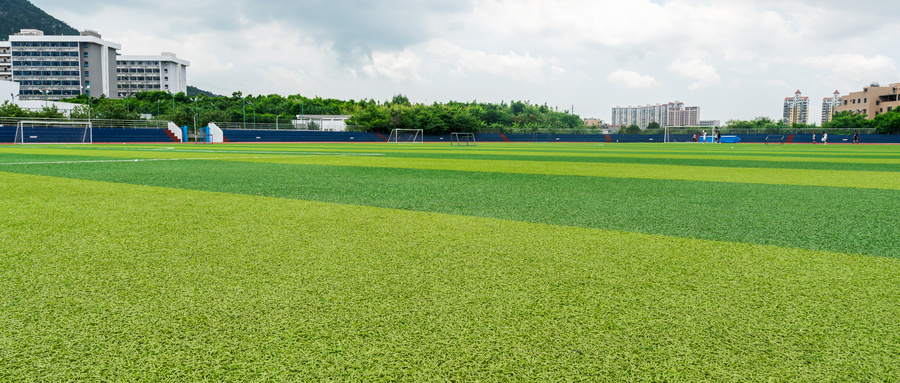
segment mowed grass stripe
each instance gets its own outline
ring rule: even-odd
[[[900,205],[892,202],[900,200],[900,191],[870,189],[862,197],[858,189],[846,188],[590,177],[432,170],[210,161],[154,162],[53,165],[19,167],[22,172],[54,176],[177,188],[275,197],[495,218],[540,223],[793,247],[895,257],[900,246]]]
[[[895,259],[678,238],[438,214],[43,177],[6,174],[12,182],[0,184],[4,257],[0,258],[0,356],[0,376],[10,380],[532,380],[641,380],[728,381],[737,379],[807,381],[884,379],[897,373],[900,361],[896,339],[900,309],[900,263]]]
[[[396,168],[439,170],[455,170],[473,172],[511,173],[621,178],[675,180],[786,185],[843,187],[848,188],[900,190],[900,178],[893,172],[756,168],[730,168],[724,167],[633,164],[624,165],[571,162],[514,161],[498,160],[440,159],[369,157],[344,157],[311,156],[262,159],[234,159],[240,161],[293,164]]]
[[[757,146],[743,145],[732,147],[713,145],[688,145],[683,150],[667,150],[673,146],[654,144],[626,144],[608,145],[587,143],[581,144],[559,144],[536,146],[531,145],[486,143],[476,147],[452,147],[441,144],[407,145],[401,146],[385,144],[284,144],[272,145],[250,144],[190,145],[126,145],[56,146],[44,147],[20,146],[0,147],[0,156],[4,152],[16,153],[27,150],[34,153],[58,154],[62,153],[72,155],[93,151],[106,152],[119,152],[113,156],[133,156],[135,152],[149,152],[165,156],[178,153],[265,154],[295,154],[313,152],[339,153],[344,152],[358,152],[397,156],[444,158],[455,156],[464,157],[476,156],[497,157],[506,156],[510,159],[527,158],[568,161],[579,160],[594,162],[610,158],[621,160],[625,159],[656,160],[708,160],[787,163],[806,162],[813,164],[858,164],[893,165],[900,164],[900,153],[871,146],[851,146],[852,150],[840,150],[833,147],[816,146],[804,151],[789,151],[785,149],[755,150]]]

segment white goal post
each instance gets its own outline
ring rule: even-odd
[[[470,146],[468,145],[477,146],[474,133],[470,133],[452,132],[451,135],[451,146],[461,146],[463,145]]]
[[[92,143],[92,123],[89,121],[52,121],[30,120],[17,121],[17,125],[14,141],[15,144],[80,143]]]
[[[422,129],[393,129],[388,139],[388,143],[423,143],[424,134]]]

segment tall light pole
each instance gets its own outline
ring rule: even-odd
[[[242,128],[246,129],[246,101],[244,97],[242,97],[242,110],[243,124]]]
[[[256,114],[255,107],[252,102],[248,100],[249,105],[253,106],[253,121],[254,127],[255,129],[256,121]]]
[[[43,90],[39,90],[45,97],[45,108],[49,107],[48,106],[48,91],[45,89],[41,89]]]
[[[194,126],[195,134],[199,134],[198,120],[199,118],[199,109],[198,102],[199,96],[197,96],[193,98],[193,99],[195,106]]]
[[[92,98],[90,92],[90,87],[88,84],[88,86],[81,87],[86,90],[86,95],[88,96],[89,102],[88,116],[89,124],[91,123],[92,113],[91,114],[92,104]]]
[[[157,116],[156,114],[157,118],[158,118],[160,114],[160,105],[162,101],[163,100],[157,100]]]

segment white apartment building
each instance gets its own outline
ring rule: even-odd
[[[42,99],[57,100],[74,97],[80,94],[88,93],[95,97],[102,95],[111,98],[117,98],[116,92],[115,63],[116,51],[122,47],[118,44],[103,40],[100,34],[94,31],[86,30],[78,36],[44,36],[40,30],[23,30],[19,33],[10,36],[12,71],[12,80],[20,84],[20,99],[25,100],[37,100]]]
[[[11,50],[11,46],[9,41],[0,41],[0,81],[12,81],[12,73]]]
[[[822,124],[832,121],[834,115],[838,106],[841,106],[842,100],[840,93],[836,90],[834,93],[832,98],[824,98],[822,106]]]
[[[683,102],[677,101],[664,104],[650,105],[639,107],[616,107],[612,109],[610,126],[628,126],[633,124],[638,126],[642,129],[646,129],[651,122],[657,122],[661,127],[680,126],[697,126],[699,123],[699,107],[685,107]]]
[[[174,93],[187,92],[186,69],[190,64],[187,60],[179,59],[174,53],[164,52],[157,56],[122,55],[117,58],[117,93],[119,98],[129,97],[139,92],[148,91],[170,91]]]
[[[783,120],[786,124],[800,123],[808,125],[809,101],[808,97],[803,97],[799,89],[795,93],[794,97],[788,97],[784,99]]]

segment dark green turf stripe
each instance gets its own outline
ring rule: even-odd
[[[900,203],[900,191],[824,187],[629,179],[382,168],[370,168],[203,161],[173,161],[164,163],[152,162],[20,166],[14,170],[24,173],[114,182],[341,203],[507,219],[521,221],[750,243],[895,257],[900,244]]]
[[[731,157],[736,159],[686,159],[664,158],[644,158],[608,156],[600,157],[543,156],[491,154],[481,154],[474,153],[465,155],[465,159],[482,160],[536,161],[623,164],[647,164],[714,167],[741,168],[754,168],[830,170],[900,172],[900,164],[881,164],[830,162],[774,161],[740,160],[738,156]],[[394,153],[386,153],[384,157],[409,158],[454,159],[460,158],[460,154],[441,153],[398,152]]]

